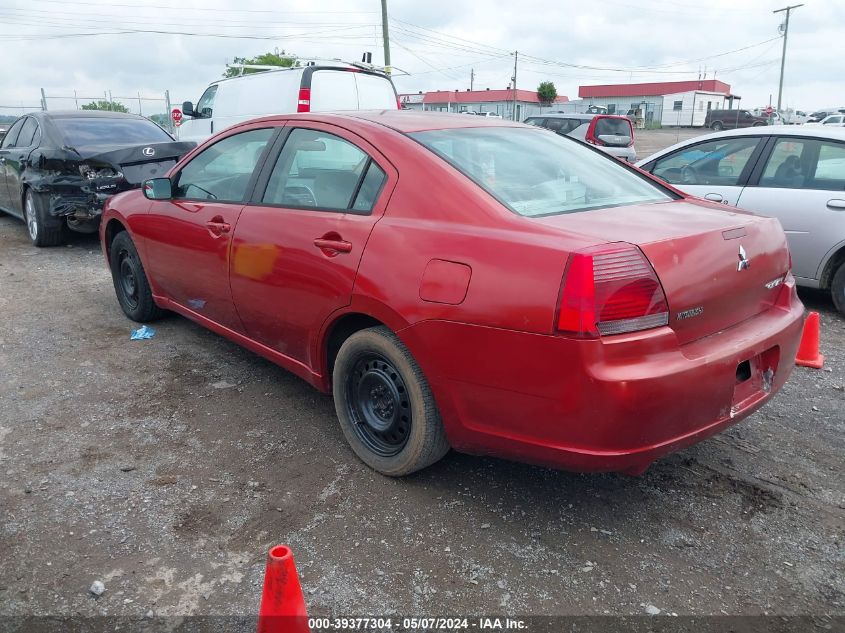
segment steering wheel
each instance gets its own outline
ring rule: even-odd
[[[693,185],[699,184],[698,181],[698,174],[695,168],[690,164],[689,164],[682,167],[681,172],[681,180],[682,184]]]
[[[317,203],[316,198],[313,192],[309,187],[302,185],[293,185],[284,187],[282,195],[282,204],[303,207],[317,207]]]

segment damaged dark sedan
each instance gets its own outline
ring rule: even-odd
[[[100,111],[69,111],[65,112],[36,112],[19,118],[9,129],[0,146],[0,209],[25,221],[30,238],[35,246],[54,246],[63,243],[67,229],[88,234],[96,232],[105,200],[111,195],[140,186],[144,180],[165,174],[180,157],[196,146],[194,142],[178,142],[158,125],[138,115]]]

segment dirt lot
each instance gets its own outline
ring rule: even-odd
[[[373,473],[354,458],[341,435],[330,400],[288,373],[179,317],[162,320],[152,341],[129,341],[133,326],[120,311],[95,238],[77,237],[69,248],[36,249],[29,246],[22,223],[2,215],[0,229],[0,615],[121,615],[252,614],[257,607],[266,549],[279,542],[293,546],[311,614],[648,614],[845,614],[845,479],[843,475],[845,412],[845,322],[821,293],[803,293],[808,307],[821,311],[826,370],[797,369],[781,394],[751,418],[711,440],[657,463],[644,476],[581,475],[456,454],[412,477],[394,481]],[[95,579],[104,582],[106,592],[97,600],[87,591]]]

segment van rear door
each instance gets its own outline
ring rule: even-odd
[[[318,69],[311,74],[310,97],[310,111],[315,112],[372,109],[398,109],[396,93],[392,83],[386,76],[353,70],[335,69]]]
[[[383,76],[364,73],[355,73],[358,92],[358,107],[363,110],[368,109],[398,109],[397,96],[393,84],[388,78]]]
[[[357,88],[355,80],[355,73],[343,70],[317,70],[311,75],[310,98],[310,112],[320,112],[359,109],[358,105]]]

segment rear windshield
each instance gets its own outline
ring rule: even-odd
[[[614,118],[601,117],[596,121],[595,132],[596,136],[609,135],[631,137],[631,124],[626,120]]]
[[[132,145],[150,143],[169,142],[173,140],[164,130],[154,123],[145,119],[103,118],[60,118],[52,120],[63,137],[65,144],[75,147],[80,147],[98,145]]]
[[[563,214],[616,206],[659,202],[674,199],[669,192],[626,168],[617,159],[583,146],[572,140],[537,128],[519,127],[467,128],[418,132],[410,135],[458,169],[515,213],[529,217]]]

